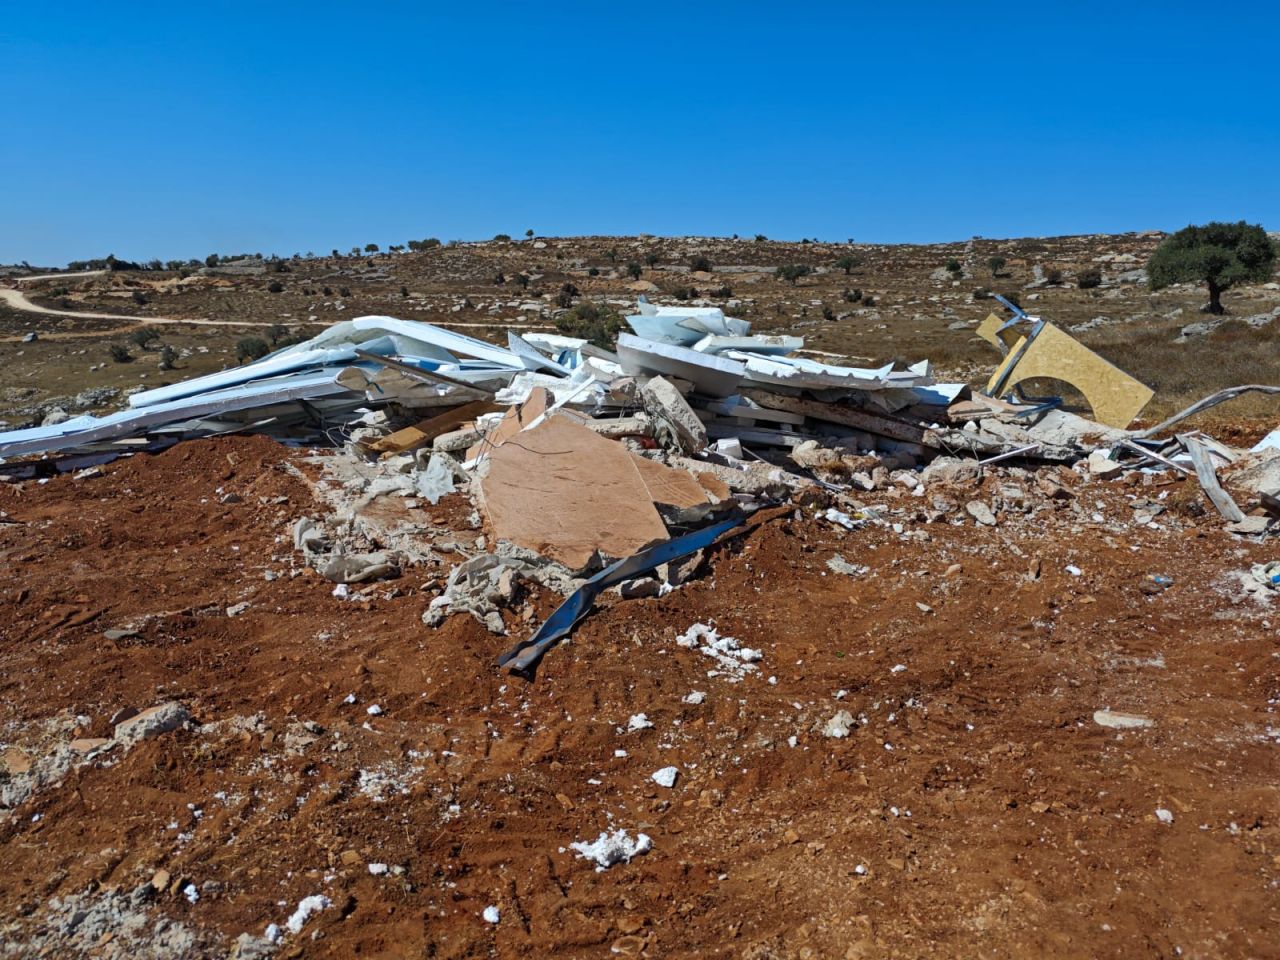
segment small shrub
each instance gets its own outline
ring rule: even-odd
[[[607,307],[589,302],[581,302],[557,318],[555,322],[557,330],[564,335],[586,339],[596,345],[606,349],[612,348],[620,331],[626,329],[626,322],[619,313]]]
[[[567,282],[561,288],[557,296],[555,301],[558,306],[566,309],[571,307],[575,298],[580,296],[580,291],[573,283]]]
[[[1099,287],[1102,282],[1102,275],[1100,270],[1094,268],[1082,271],[1077,278],[1077,284],[1080,289],[1091,289]]]
[[[238,341],[236,345],[236,357],[238,363],[249,362],[259,359],[269,353],[270,349],[266,341],[258,337],[247,337]]]
[[[272,281],[267,288],[270,293],[277,294],[283,292],[284,288],[283,284],[278,281]]]
[[[134,358],[125,346],[118,344],[111,344],[108,348],[110,359],[116,363],[125,363],[132,362]]]
[[[708,258],[704,256],[699,256],[692,259],[690,266],[690,270],[694,272],[712,272],[712,265]]]
[[[791,264],[777,267],[777,276],[781,279],[795,286],[798,280],[808,275],[813,271],[810,266],[803,264]]]
[[[128,338],[130,342],[145,350],[153,342],[159,339],[159,332],[153,328],[143,327],[133,332]]]

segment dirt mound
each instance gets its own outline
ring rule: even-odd
[[[415,571],[342,599],[294,553],[289,525],[315,508],[308,487],[284,466],[299,455],[259,437],[192,442],[102,467],[100,476],[0,487],[0,789],[0,956],[138,956],[140,923],[167,931],[145,941],[164,956],[248,956],[668,956],[821,957],[938,956],[1262,956],[1273,952],[1278,853],[1275,607],[1241,592],[1237,574],[1268,557],[1261,548],[1168,513],[1135,527],[1132,502],[1155,491],[1092,478],[1033,516],[997,508],[995,526],[976,525],[961,512],[925,524],[913,499],[890,490],[865,495],[887,520],[848,532],[803,509],[715,549],[698,579],[659,599],[606,599],[528,683],[499,672],[493,658],[511,642],[458,615],[433,632],[420,622],[435,587]],[[651,837],[653,850],[599,872],[569,846],[618,829]],[[677,639],[698,622],[761,652],[754,669],[736,669]],[[113,730],[135,710],[180,703],[191,720],[126,745]],[[1151,726],[1118,730],[1094,721],[1103,707],[1145,717]],[[992,475],[954,495],[999,504],[1003,479]],[[458,495],[424,512],[456,518]],[[671,788],[651,776],[667,766],[679,771]],[[559,600],[537,596],[537,618]]]

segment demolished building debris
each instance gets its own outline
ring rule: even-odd
[[[308,566],[343,590],[395,576],[416,565],[439,564],[443,585],[422,619],[435,627],[453,613],[468,613],[500,635],[527,582],[567,598],[553,616],[499,661],[527,675],[545,650],[569,633],[602,591],[615,586],[626,596],[656,596],[677,588],[705,549],[765,507],[782,503],[819,507],[848,530],[883,520],[856,502],[857,492],[894,486],[922,499],[927,519],[966,515],[991,527],[998,518],[989,504],[971,500],[964,515],[932,489],[936,482],[1006,466],[1058,465],[1105,478],[1136,470],[1192,476],[1234,533],[1265,536],[1280,513],[1280,444],[1265,441],[1250,452],[1231,448],[1192,430],[1165,441],[1128,428],[1153,392],[1052,325],[1006,302],[1014,318],[989,317],[976,331],[1005,354],[983,393],[960,383],[936,383],[929,362],[859,368],[801,358],[801,338],[752,335],[749,324],[710,307],[654,306],[642,300],[612,354],[579,338],[511,332],[505,348],[426,323],[373,315],[335,324],[313,338],[233,369],[133,394],[122,412],[0,433],[1,472],[40,469],[12,458],[62,453],[78,464],[218,433],[251,429],[293,443],[341,445],[341,455],[319,459],[332,516],[298,521],[292,540]],[[420,499],[433,505],[460,490],[475,504],[466,536],[431,537],[411,514]],[[1033,378],[1053,378],[1074,385],[1092,406],[1093,421],[1066,409],[1061,398],[1027,399],[1020,386]],[[1046,471],[1036,482],[1049,498],[1070,498],[1070,490]]]

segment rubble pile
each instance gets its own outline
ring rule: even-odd
[[[126,409],[102,417],[79,415],[0,435],[0,458],[62,453],[57,460],[9,462],[2,471],[13,478],[83,468],[131,451],[159,449],[183,439],[239,431],[263,432],[290,443],[339,446],[340,454],[314,457],[320,477],[304,476],[332,513],[296,522],[293,548],[338,591],[399,575],[406,567],[439,564],[442,588],[422,618],[432,628],[454,613],[469,613],[494,633],[508,632],[505,616],[532,584],[568,598],[543,631],[502,659],[526,670],[544,648],[573,628],[602,588],[633,597],[664,595],[695,575],[706,549],[762,508],[785,503],[817,509],[844,528],[897,521],[858,502],[859,492],[895,490],[916,506],[904,512],[921,521],[996,524],[999,513],[1027,514],[1073,498],[1073,476],[1191,474],[1234,533],[1265,536],[1280,513],[1280,442],[1273,435],[1248,452],[1192,431],[1161,442],[1127,428],[1153,393],[1052,325],[1006,302],[1013,319],[990,317],[976,330],[1004,355],[985,390],[935,381],[929,361],[864,369],[808,359],[799,337],[751,335],[750,325],[713,307],[655,306],[642,299],[612,351],[567,335],[509,332],[505,348],[429,324],[373,315],[346,321],[250,364],[130,395]],[[429,529],[404,514],[461,489],[475,506],[462,531]],[[1060,398],[1027,398],[1020,383],[1049,375],[1072,382],[1089,401],[1099,422],[1066,411]],[[992,470],[1009,479],[994,502],[964,498],[962,488]],[[1164,507],[1153,499],[1134,508],[1149,523]],[[405,509],[387,513],[389,498]]]

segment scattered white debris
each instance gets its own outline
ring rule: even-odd
[[[199,900],[199,893],[196,887],[192,883],[188,883],[183,889],[182,892],[189,902],[193,904]]]
[[[1161,823],[1170,824],[1174,822],[1174,815],[1170,810],[1163,808],[1157,808],[1155,812],[1156,817]]]
[[[619,829],[611,834],[607,831],[602,832],[594,842],[573,842],[568,845],[581,857],[595,862],[597,872],[601,872],[618,863],[626,863],[635,857],[652,849],[652,841],[648,835],[641,833],[633,840],[624,829]]]
[[[387,874],[389,869],[387,864],[378,862],[380,863],[368,863],[368,870],[371,875],[378,876]]]
[[[668,766],[657,771],[652,774],[651,779],[659,785],[665,788],[673,788],[679,775],[679,769],[673,766]]]
[[[632,731],[636,731],[653,727],[653,723],[648,720],[647,715],[643,713],[639,713],[631,716],[628,722],[627,730]]]
[[[843,710],[838,712],[825,723],[822,733],[829,738],[844,738],[849,736],[854,723],[854,716],[848,711]]]
[[[382,714],[383,710],[380,705],[375,703],[369,706],[366,711],[369,716],[377,716]]]
[[[705,700],[706,696],[705,692],[697,691],[692,691],[683,698],[684,703],[692,705],[701,705]]]
[[[683,634],[676,638],[677,644],[683,647],[693,648],[707,656],[714,658],[730,675],[729,680],[738,680],[746,673],[757,670],[755,663],[764,657],[760,650],[745,647],[735,638],[728,636],[722,636],[711,626],[696,622]]]
[[[499,908],[495,905],[490,905],[485,908],[482,914],[483,919],[490,924],[497,924],[500,919],[500,913]]]
[[[304,897],[299,903],[297,908],[287,921],[286,926],[290,933],[298,934],[311,916],[332,905],[332,901],[328,897],[321,894]]]
[[[833,508],[828,508],[822,516],[828,521],[839,525],[849,530],[856,530],[860,525],[860,521],[856,520],[848,514]]]

